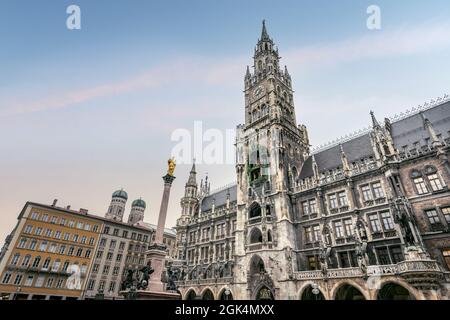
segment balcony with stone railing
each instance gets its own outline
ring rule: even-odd
[[[419,273],[424,274],[428,273],[431,275],[442,274],[444,277],[444,272],[436,261],[432,260],[406,260],[396,264],[386,265],[371,265],[367,267],[367,274],[364,274],[360,268],[348,268],[328,269],[326,276],[322,272],[321,270],[316,270],[300,271],[294,272],[294,278],[298,280],[315,280],[328,278],[328,279],[351,278],[359,278],[369,276],[380,276],[399,275],[406,278],[417,275]]]
[[[179,287],[186,287],[198,285],[205,285],[224,284],[228,284],[233,283],[233,278],[231,277],[223,277],[221,278],[215,278],[203,279],[187,280],[183,280],[177,281],[175,282],[178,288]]]

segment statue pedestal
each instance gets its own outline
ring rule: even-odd
[[[151,265],[154,270],[150,277],[147,291],[161,292],[165,292],[165,284],[161,281],[161,277],[164,270],[165,266],[166,246],[161,244],[153,244],[147,252],[146,257],[147,261],[151,261]]]
[[[136,300],[181,300],[181,296],[178,292],[164,291],[165,292],[157,291],[140,290],[136,292]]]

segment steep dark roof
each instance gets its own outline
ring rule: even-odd
[[[405,145],[408,149],[418,142],[420,146],[426,144],[426,139],[430,138],[427,130],[425,129],[423,120],[420,113],[417,113],[397,121],[391,124],[393,138],[395,146],[400,152]],[[422,112],[425,118],[429,119],[433,127],[437,134],[441,134],[444,139],[450,137],[450,101],[431,108]],[[370,138],[369,133],[343,143],[343,148],[348,160],[350,164],[355,161],[372,156],[374,155]],[[320,173],[321,172],[339,167],[342,167],[340,147],[337,145],[328,149],[318,152],[315,157]],[[312,161],[311,155],[305,162],[300,173],[300,179],[302,179],[313,176]]]
[[[400,151],[401,151],[405,145],[409,150],[415,143],[419,143],[420,146],[425,145],[426,141],[429,137],[428,131],[424,127],[423,119],[420,114],[416,114],[399,121],[392,123],[392,133],[395,147]],[[442,138],[446,138],[449,137],[450,123],[450,102],[445,103],[437,106],[423,112],[424,117],[428,118],[437,134],[442,134]]]
[[[374,155],[370,139],[369,133],[366,133],[349,141],[342,143],[343,149],[350,164],[355,161],[357,161]],[[328,149],[319,152],[314,155],[320,173],[331,169],[335,169],[342,166],[340,146],[336,145]],[[300,179],[302,179],[313,176],[312,161],[312,156],[308,157],[303,166],[300,175]]]
[[[211,194],[206,197],[202,200],[201,207],[202,212],[205,211],[211,210],[213,202],[213,199],[215,199],[215,206],[218,207],[225,205],[227,201],[227,197],[228,191],[230,194],[230,201],[232,202],[236,202],[237,200],[237,185],[235,184],[227,188],[225,188],[217,192]]]

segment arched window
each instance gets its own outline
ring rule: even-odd
[[[249,219],[255,218],[256,217],[260,217],[261,215],[261,208],[258,203],[253,203],[250,208],[249,213]]]
[[[59,269],[61,263],[59,259],[58,259],[56,260],[55,260],[53,264],[52,269],[53,272],[57,272]]]
[[[32,265],[33,268],[38,268],[39,264],[40,264],[41,258],[42,257],[39,256],[35,257],[35,258]]]
[[[47,257],[44,262],[43,267],[42,265],[42,270],[48,270],[50,265],[51,259],[50,257]]]
[[[185,297],[185,300],[195,300],[197,297],[197,295],[194,290],[190,289],[192,290],[189,290]]]
[[[258,227],[251,230],[250,237],[250,242],[251,244],[258,243],[262,243],[262,234]]]
[[[210,289],[206,289],[204,293],[203,292],[202,300],[214,300],[214,296],[211,290]]]
[[[11,265],[15,265],[17,264],[20,257],[20,254],[18,253],[16,253],[11,260],[11,264],[10,262]]]
[[[26,266],[27,267],[29,265],[31,257],[31,255],[26,255],[22,262],[22,266]]]

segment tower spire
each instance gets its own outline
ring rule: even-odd
[[[268,35],[265,23],[265,20],[262,21],[262,25],[261,40],[263,40],[261,41],[270,40],[269,35]]]
[[[373,111],[370,111],[370,113],[372,121],[373,128],[379,128],[380,126],[381,125],[377,122],[379,121],[377,120]]]

